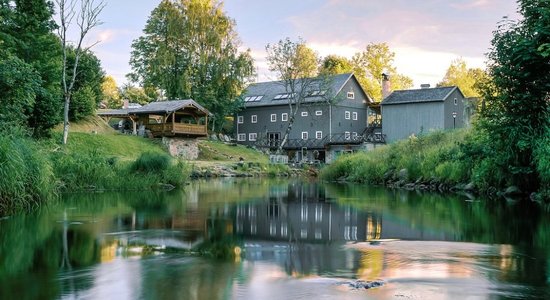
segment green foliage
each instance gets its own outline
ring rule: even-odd
[[[122,102],[120,92],[117,86],[115,79],[111,76],[105,76],[101,85],[102,92],[103,96],[103,103],[107,105],[108,108],[114,109],[118,109],[122,107]]]
[[[482,70],[478,68],[467,68],[466,62],[461,58],[453,60],[451,64],[447,70],[445,75],[441,82],[438,83],[437,86],[458,86],[465,96],[466,97],[480,97],[480,93],[477,89],[478,82],[486,80],[488,75]]]
[[[56,197],[56,192],[51,165],[46,156],[32,141],[22,138],[0,135],[0,179],[0,215],[12,214],[18,211],[29,210],[35,208]]]
[[[90,86],[86,86],[79,89],[74,92],[71,102],[70,110],[69,111],[71,120],[76,121],[84,119],[85,117],[93,115],[95,112],[96,105],[94,92]]]
[[[131,165],[131,170],[137,172],[151,173],[156,172],[161,172],[167,169],[170,163],[170,158],[167,154],[163,154],[148,152],[146,152],[141,154],[139,158],[133,163]]]
[[[8,54],[0,50],[0,95],[2,95],[2,104],[0,107],[0,131],[10,132],[15,127],[26,127],[29,116],[27,112],[32,111],[38,93],[39,93],[41,81],[40,77],[32,67],[16,57]]]
[[[414,181],[418,179],[429,180],[436,179],[440,182],[451,184],[461,183],[469,180],[471,166],[467,160],[463,159],[464,155],[460,143],[469,133],[463,130],[444,132],[436,132],[418,137],[414,137],[388,145],[376,148],[370,151],[343,156],[331,164],[322,169],[321,177],[328,180],[344,179],[349,181],[376,184],[382,184],[389,179],[400,179],[406,181]],[[400,178],[399,172],[404,169],[406,178]]]
[[[488,55],[489,61],[489,74],[493,81],[481,92],[488,105],[481,115],[479,127],[491,137],[490,141],[495,155],[481,157],[480,165],[487,169],[485,175],[489,176],[491,172],[496,172],[496,177],[491,181],[501,184],[505,182],[519,187],[525,192],[538,190],[540,180],[536,165],[537,161],[543,162],[545,159],[535,157],[536,146],[543,137],[549,124],[548,105],[550,97],[550,65],[544,49],[550,38],[548,27],[550,23],[550,8],[548,0],[518,1],[523,19],[517,22],[508,21],[502,22],[494,34],[491,51]],[[498,180],[505,175],[507,180]],[[546,153],[542,149],[539,153]]]
[[[156,99],[147,94],[145,89],[144,88],[136,87],[129,85],[125,85],[122,89],[121,94],[122,98],[128,100],[133,103],[138,103],[142,105],[146,105],[146,104],[155,100]],[[122,105],[122,102],[119,103]]]
[[[347,59],[347,58],[336,55],[329,55],[322,59],[319,69],[319,74],[326,75],[335,75],[340,74],[349,73],[353,72],[353,66],[350,60]]]
[[[132,68],[129,78],[145,87],[152,87],[166,91],[165,96],[170,99],[194,99],[215,115],[214,121],[221,125],[225,116],[233,114],[238,107],[236,99],[254,73],[253,61],[249,51],[239,52],[239,42],[234,30],[235,22],[224,14],[221,3],[217,0],[186,0],[178,1],[164,0],[153,10],[144,29],[144,35],[133,41],[130,64]]]

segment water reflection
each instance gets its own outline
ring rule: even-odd
[[[152,299],[164,298],[205,299],[262,299],[335,297],[362,298],[365,292],[352,291],[337,284],[345,279],[385,280],[385,287],[367,291],[369,295],[382,298],[405,297],[411,298],[480,297],[549,297],[550,217],[536,204],[481,201],[471,202],[460,196],[429,195],[353,185],[338,185],[315,182],[254,180],[195,181],[184,190],[162,193],[68,195],[64,203],[27,216],[17,216],[0,221],[0,299],[19,297],[32,299],[85,298]],[[238,245],[244,249],[241,260],[218,260],[191,256],[182,252],[205,244],[214,245],[209,250],[224,251]]]

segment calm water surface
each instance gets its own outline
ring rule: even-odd
[[[474,201],[462,196],[445,196],[352,185],[341,185],[299,181],[254,179],[250,180],[218,180],[193,182],[184,189],[167,193],[85,194],[67,195],[62,203],[45,208],[31,215],[12,217],[0,220],[0,299],[475,299],[550,299],[550,214],[537,204],[502,201]],[[218,249],[241,250],[241,257],[222,260],[191,255],[184,250],[202,246],[206,242],[214,243]],[[358,280],[383,282],[383,286],[367,290],[351,288],[349,284]]]

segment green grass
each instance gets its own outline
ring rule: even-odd
[[[199,160],[230,161],[239,161],[241,157],[244,161],[251,162],[268,163],[269,161],[268,157],[260,151],[240,145],[228,144],[222,142],[216,141],[202,141],[199,145],[200,153]]]
[[[322,170],[321,177],[328,180],[344,179],[349,181],[376,184],[381,184],[388,180],[402,180],[406,182],[423,181],[435,179],[440,182],[451,184],[460,183],[466,181],[470,178],[470,166],[464,158],[464,154],[461,150],[461,142],[466,139],[469,130],[455,130],[444,132],[436,132],[418,137],[414,137],[377,148],[371,151],[344,156]]]

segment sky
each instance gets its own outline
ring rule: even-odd
[[[249,48],[256,63],[257,81],[276,80],[275,76],[267,70],[265,46],[288,37],[294,40],[301,38],[322,57],[335,54],[351,58],[353,54],[364,50],[368,44],[386,42],[395,54],[394,65],[398,72],[412,78],[415,88],[427,82],[433,86],[442,79],[453,59],[463,58],[469,67],[485,67],[485,54],[489,51],[492,33],[503,18],[518,19],[516,0],[303,0],[224,0],[225,13],[236,22],[236,31],[241,41],[241,49]],[[102,62],[102,66],[108,75],[113,76],[120,87],[127,82],[125,75],[131,71],[129,64],[132,41],[142,35],[142,31],[152,10],[159,4],[161,0],[105,0],[106,5],[100,17],[104,23],[89,34],[88,43],[99,41],[92,49]]]

